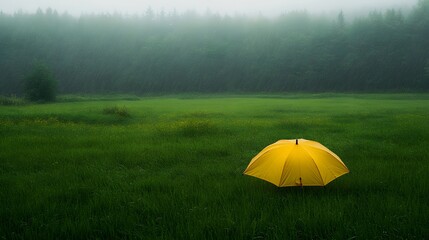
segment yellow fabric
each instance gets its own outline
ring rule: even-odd
[[[337,155],[321,144],[317,142],[303,139],[298,139],[298,145],[294,138],[293,140],[280,140],[275,143],[270,145],[265,148],[257,155],[253,158],[244,172],[244,174],[256,177],[272,183],[279,187],[290,186],[324,186],[336,178],[349,172],[349,170]]]

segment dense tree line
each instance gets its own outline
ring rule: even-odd
[[[296,12],[285,14],[274,19],[223,16],[209,13],[201,15],[191,12],[181,14],[160,12],[155,14],[150,8],[141,16],[123,16],[115,14],[84,15],[78,18],[49,9],[32,14],[18,12],[12,15],[0,13],[0,94],[20,94],[22,87],[22,78],[30,72],[34,61],[45,62],[58,80],[59,91],[63,93],[95,93],[118,92],[136,93],[171,92],[197,92],[326,91],[422,91],[429,89],[429,0],[422,0],[411,12],[404,15],[398,9],[384,12],[373,12],[366,16],[347,22],[342,12],[334,19],[311,16],[305,12]]]

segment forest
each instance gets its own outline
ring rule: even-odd
[[[149,8],[142,15],[103,14],[85,14],[78,17],[48,9],[30,13],[20,11],[13,14],[0,13],[0,95],[22,95],[22,80],[30,72],[36,62],[42,62],[48,66],[58,82],[58,91],[63,94],[74,93],[100,94],[105,93],[125,93],[140,94],[196,92],[349,92],[395,92],[404,91],[419,92],[429,90],[429,0],[421,0],[410,12],[404,12],[399,9],[371,12],[365,16],[350,19],[341,12],[334,16],[316,16],[304,11],[286,13],[275,18],[219,15],[215,13],[200,14],[190,11],[184,13],[168,12],[156,12]]]

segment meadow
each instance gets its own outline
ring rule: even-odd
[[[0,107],[0,239],[128,239],[410,239],[429,239],[429,94],[295,94],[291,95],[186,95],[155,97],[88,97],[65,96],[55,103]],[[279,188],[267,182],[242,174],[250,160],[266,146],[278,140],[304,138],[318,141],[336,153],[350,169],[350,173],[335,180],[325,187]]]

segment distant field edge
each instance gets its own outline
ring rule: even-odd
[[[227,98],[279,98],[292,99],[296,98],[298,99],[307,98],[311,99],[326,98],[346,98],[379,99],[424,99],[429,99],[429,92],[422,92],[390,93],[344,93],[332,92],[314,93],[296,92],[292,93],[288,92],[264,93],[265,92],[243,93],[230,92],[224,93],[204,93],[192,92],[190,93],[180,93],[176,94],[172,93],[156,93],[138,94],[134,95],[130,94],[67,94],[58,96],[58,102],[65,102],[90,101],[128,100],[130,101],[151,98],[173,98],[184,99]]]
[[[352,93],[346,92],[342,93],[334,92],[312,93],[300,92],[286,92],[266,93],[262,92],[246,93],[227,92],[225,93],[207,93],[191,92],[189,93],[158,93],[136,94],[108,93],[110,94],[83,94],[79,93],[75,94],[64,94],[58,95],[56,101],[59,102],[74,102],[97,101],[110,101],[114,100],[131,101],[135,101],[144,99],[159,98],[193,99],[227,98],[262,98],[307,99],[336,98],[376,99],[397,100],[416,99],[429,100],[429,92],[422,92],[386,93],[382,92],[378,93]],[[0,95],[0,98],[9,103],[12,99],[15,103],[18,99],[20,104],[12,104],[15,105],[21,105],[26,102],[22,98],[14,96]],[[7,105],[5,104],[0,104],[1,105]]]

